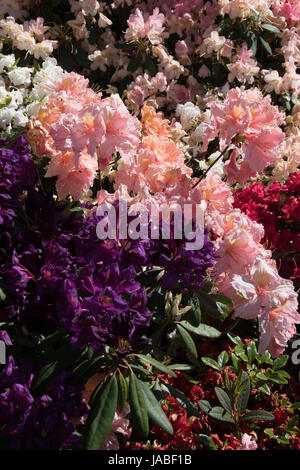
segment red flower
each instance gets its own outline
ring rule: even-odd
[[[275,418],[274,422],[278,425],[283,425],[287,424],[289,420],[289,416],[288,412],[281,409],[282,408],[277,408],[276,410],[272,412]]]

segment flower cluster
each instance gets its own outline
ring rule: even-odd
[[[9,131],[13,128],[25,127],[28,123],[30,116],[36,113],[42,101],[46,99],[50,92],[47,86],[48,82],[54,77],[57,79],[62,73],[62,69],[58,67],[55,59],[49,58],[43,62],[42,67],[38,68],[28,67],[21,67],[17,65],[18,61],[13,53],[8,55],[0,55],[0,98],[1,104],[0,115],[0,129]]]
[[[280,274],[285,278],[293,280],[297,288],[300,288],[299,280],[300,282],[299,233],[300,200],[299,196],[300,179],[299,173],[292,173],[283,185],[276,180],[267,188],[261,183],[252,184],[241,190],[236,192],[234,206],[239,208],[253,220],[263,224],[265,232],[263,242],[266,245],[273,251],[274,255],[277,260]]]
[[[109,3],[98,0],[3,0],[0,7],[0,339],[7,349],[7,364],[0,367],[0,447],[16,449],[161,449],[180,450],[203,449],[247,450],[300,447],[297,416],[299,393],[295,364],[297,340],[300,251],[299,229],[300,211],[300,2],[296,0],[165,0],[115,0]],[[111,213],[115,224],[111,231]]]
[[[86,407],[81,400],[82,386],[73,384],[71,374],[61,373],[48,387],[43,395],[36,397],[32,390],[33,385],[39,369],[38,365],[26,359],[17,364],[13,357],[9,355],[7,365],[0,374],[0,383],[1,391],[0,395],[1,425],[1,430],[0,434],[1,440],[7,443],[7,448],[17,450],[34,450],[39,449],[54,450],[63,446],[75,444],[78,439],[75,434],[74,423],[87,413]]]

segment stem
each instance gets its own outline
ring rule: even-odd
[[[223,151],[211,165],[207,169],[200,177],[196,183],[192,186],[192,189],[194,189],[206,176],[209,170],[222,158],[228,149],[229,147],[227,146]]]

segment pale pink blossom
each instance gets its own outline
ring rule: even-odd
[[[164,29],[163,26],[165,20],[165,16],[161,13],[160,13],[158,8],[154,8],[152,15],[147,14],[143,14],[141,10],[138,8],[129,16],[128,23],[128,27],[125,33],[125,39],[127,42],[134,41],[141,39],[146,38],[153,44],[157,44],[161,42],[162,38],[162,34]]]
[[[253,436],[252,436],[245,433],[241,435],[241,445],[239,450],[256,450],[258,446]]]
[[[126,418],[130,412],[130,408],[127,402],[125,406],[121,412],[116,411],[114,418],[111,430],[109,434],[102,445],[100,450],[119,450],[119,444],[117,436],[117,433],[124,435],[122,436],[130,437],[131,435],[132,429],[129,427],[130,425],[129,419]]]

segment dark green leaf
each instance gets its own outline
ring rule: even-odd
[[[198,403],[202,411],[207,414],[211,417],[218,420],[227,422],[234,423],[233,417],[222,407],[212,407],[208,401],[204,400],[200,400]]]
[[[231,359],[234,367],[237,372],[239,369],[240,362],[237,356],[233,353],[231,355]]]
[[[218,306],[217,306],[215,301],[211,298],[212,297],[202,290],[201,290],[197,292],[198,297],[202,312],[211,316],[215,318],[220,318],[220,312]]]
[[[193,365],[187,364],[173,364],[169,366],[172,370],[177,371],[184,371],[189,372],[193,371],[195,367]]]
[[[272,394],[271,393],[269,386],[266,384],[264,384],[260,386],[259,385],[258,390],[268,395]]]
[[[227,393],[222,389],[218,387],[215,387],[215,392],[219,401],[223,408],[229,412],[231,414],[233,410],[232,407],[231,401]]]
[[[115,376],[113,376],[104,384],[100,385],[94,397],[93,402],[86,421],[84,436],[84,448],[87,450],[98,450],[110,432],[114,417],[117,405],[118,386]]]
[[[120,372],[119,371],[118,382],[118,410],[120,413],[123,409],[127,401],[128,394],[127,385],[124,377],[122,373]]]
[[[243,389],[240,391],[238,395],[236,404],[238,413],[240,414],[244,413],[245,409],[246,409],[250,394],[251,387],[250,385],[250,381],[247,373],[243,371],[241,377],[241,384],[243,385]]]
[[[142,355],[143,354],[137,354],[138,358],[144,362],[145,363],[149,363],[154,367],[163,372],[166,374],[170,375],[175,378],[178,376],[173,372],[171,368],[163,364],[151,357]]]
[[[238,336],[234,336],[229,333],[227,333],[228,338],[235,344],[240,346],[243,347],[243,344],[241,338]]]
[[[217,448],[217,447],[213,440],[208,436],[204,434],[199,434],[198,437],[201,443],[202,443],[208,447],[212,450],[216,450]]]
[[[257,37],[255,33],[252,33],[247,41],[247,45],[248,49],[251,49],[253,53],[253,57],[255,57],[257,50]]]
[[[217,370],[220,371],[220,367],[217,362],[213,359],[209,357],[202,357],[201,360],[204,364]]]
[[[276,370],[280,369],[285,366],[288,360],[289,356],[287,355],[281,355],[274,360],[273,365],[273,369]]]
[[[185,328],[185,329],[197,335],[210,338],[215,338],[219,337],[221,333],[216,329],[208,325],[204,324],[200,324],[196,327],[195,327],[188,322],[184,320],[179,323]]]
[[[151,391],[142,381],[138,381],[142,389],[143,389],[145,402],[149,418],[153,423],[157,425],[169,434],[173,435],[173,430],[172,426],[164,412],[163,412],[159,403],[154,395]]]
[[[157,71],[157,67],[155,62],[151,56],[152,55],[147,54],[146,56],[145,63],[145,67],[149,72],[152,77],[156,75]]]
[[[194,342],[192,338],[186,329],[185,329],[178,324],[176,326],[177,330],[183,341],[185,345],[187,350],[190,354],[192,357],[197,359],[198,355],[196,347]]]
[[[221,369],[222,368],[227,364],[229,357],[227,352],[226,351],[222,351],[219,355],[217,359],[217,362]]]
[[[133,73],[134,72],[138,69],[142,62],[142,56],[139,52],[129,63],[127,67],[127,69],[128,71]]]
[[[266,421],[273,420],[274,418],[273,414],[263,410],[254,410],[256,411],[251,411],[245,414],[241,419],[245,421]]]
[[[134,427],[141,438],[146,439],[149,433],[149,423],[144,394],[144,392],[140,385],[139,381],[133,373],[131,373],[129,383],[129,401],[131,413],[131,419]]]
[[[280,31],[276,26],[269,24],[263,24],[261,25],[263,29],[267,30],[274,33],[280,33]]]
[[[189,305],[192,307],[190,311],[189,310],[188,315],[192,315],[193,320],[194,320],[196,325],[199,325],[201,322],[201,309],[199,300],[197,295],[194,290],[193,292],[192,290],[192,295],[190,296],[188,305]]]
[[[260,372],[259,371],[256,375],[257,378],[261,380],[268,380],[268,378],[264,373]]]
[[[267,52],[271,55],[273,54],[272,50],[268,42],[261,36],[259,36],[259,39],[262,45]]]
[[[246,349],[248,358],[249,358],[249,361],[251,364],[256,357],[257,355],[257,349],[255,344],[253,341],[249,344],[248,344]]]

